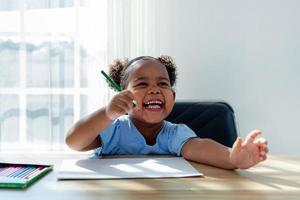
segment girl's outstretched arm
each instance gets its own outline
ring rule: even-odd
[[[232,148],[229,148],[213,140],[209,139],[204,139],[196,138],[192,139],[185,144],[182,149],[182,153],[183,157],[189,160],[210,165],[226,169],[235,169],[237,168],[246,169],[251,167],[266,159],[266,155],[268,151],[267,141],[263,139],[256,139],[256,137],[262,133],[259,131],[252,131],[247,137],[244,143],[241,138],[237,138]]]

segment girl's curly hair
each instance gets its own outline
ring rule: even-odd
[[[126,88],[126,81],[128,77],[128,74],[126,73],[130,67],[131,66],[132,66],[138,62],[150,60],[154,60],[158,61],[164,65],[165,66],[169,76],[170,82],[172,87],[175,85],[177,77],[177,73],[176,68],[177,68],[173,60],[170,56],[165,55],[161,55],[161,56],[156,58],[149,56],[142,56],[135,58],[130,61],[129,62],[127,58],[123,59],[117,59],[113,61],[113,63],[109,65],[109,74],[114,81],[119,85],[120,85],[122,89]]]

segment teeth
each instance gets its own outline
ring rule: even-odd
[[[157,109],[161,107],[157,105],[150,105],[152,106],[148,106],[148,108],[153,109]]]
[[[160,101],[151,101],[144,103],[147,105],[153,104],[157,104],[161,105],[163,103]]]

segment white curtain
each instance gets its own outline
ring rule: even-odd
[[[111,62],[113,59],[127,57],[131,59],[135,57],[145,55],[156,56],[159,52],[159,42],[157,32],[157,16],[156,7],[159,1],[153,0],[112,0],[108,2],[108,18],[107,57],[108,62]]]

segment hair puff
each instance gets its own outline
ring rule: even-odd
[[[171,85],[172,87],[175,83],[177,78],[176,66],[174,61],[171,56],[165,55],[162,55],[156,59],[159,60],[166,68],[169,75]]]
[[[115,59],[112,64],[109,65],[109,70],[108,72],[111,78],[120,86],[121,82],[122,74],[122,72],[126,66],[128,62],[128,59],[126,58],[124,59]],[[111,88],[115,90],[111,85],[112,84],[109,84]]]

